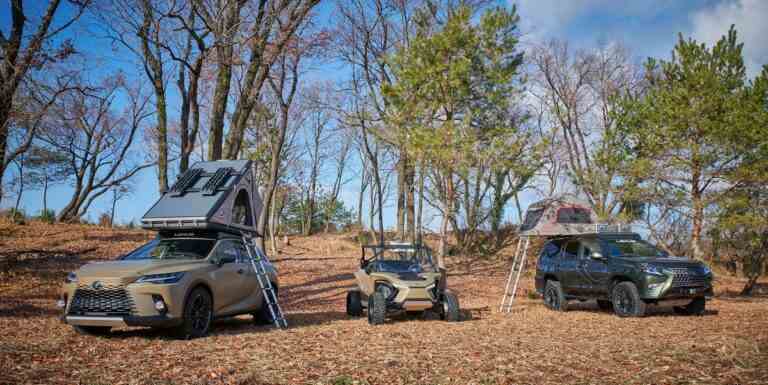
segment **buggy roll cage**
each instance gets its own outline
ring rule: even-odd
[[[426,251],[429,261],[433,263],[431,249],[427,246],[420,243],[389,243],[385,244],[373,244],[361,246],[361,253],[360,264],[361,268],[365,268],[369,263],[382,255],[384,251],[390,250],[395,251],[412,251],[420,254]],[[366,252],[369,248],[372,252],[372,256],[370,258],[366,258]]]

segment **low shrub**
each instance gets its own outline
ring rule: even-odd
[[[54,210],[52,209],[45,209],[47,210],[42,210],[37,218],[39,221],[51,224],[55,222],[56,220],[56,214]]]

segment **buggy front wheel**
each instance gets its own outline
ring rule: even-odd
[[[450,292],[446,292],[443,296],[440,315],[442,319],[451,322],[455,322],[459,321],[460,315],[460,310],[458,298],[455,294]]]

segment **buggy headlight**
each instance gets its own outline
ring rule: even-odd
[[[391,300],[395,296],[396,292],[397,292],[395,288],[388,283],[380,282],[381,283],[377,283],[375,290],[383,295],[387,300]]]
[[[65,283],[68,284],[74,283],[78,282],[78,278],[75,272],[69,272],[65,278]]]
[[[140,277],[135,283],[143,283],[166,284],[171,284],[176,283],[183,277],[184,273],[182,272],[174,272],[176,273],[157,274],[145,275]]]

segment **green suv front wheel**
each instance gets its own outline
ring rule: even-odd
[[[646,309],[646,304],[642,299],[635,284],[631,282],[618,282],[613,288],[611,294],[611,298],[615,314],[621,317],[644,317]]]

